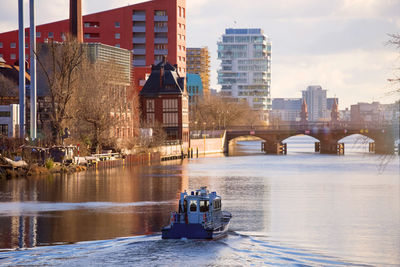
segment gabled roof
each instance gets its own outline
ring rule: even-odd
[[[185,93],[184,86],[185,79],[179,76],[179,74],[176,69],[176,67],[167,62],[164,57],[164,60],[158,64],[152,66],[152,70],[150,75],[143,88],[140,92],[140,96],[155,96],[159,95],[168,94],[181,95]]]

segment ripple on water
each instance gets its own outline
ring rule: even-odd
[[[184,265],[194,265],[198,266],[211,265],[260,265],[264,264],[281,266],[288,265],[302,266],[333,265],[337,266],[348,265],[360,265],[355,262],[350,262],[309,250],[274,243],[265,237],[247,235],[234,232],[230,232],[227,238],[216,240],[162,240],[159,234],[146,236],[126,237],[109,240],[78,242],[74,244],[40,247],[30,249],[0,252],[0,265],[64,265],[128,265],[133,264],[147,266],[156,264],[177,266]]]

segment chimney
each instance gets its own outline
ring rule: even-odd
[[[82,16],[82,5],[81,0],[70,0],[70,32],[73,37],[77,38],[78,43],[79,42],[83,42],[83,37]]]

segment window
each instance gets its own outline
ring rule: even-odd
[[[221,200],[219,199],[215,199],[217,200],[214,200],[213,206],[214,204],[214,210],[218,210],[221,209]]]
[[[120,28],[120,22],[115,22],[115,28]]]
[[[185,8],[182,8],[183,16],[184,19],[185,17]]]
[[[62,32],[61,35],[62,40],[65,41],[66,40],[66,36],[65,33]]]
[[[41,36],[41,32],[37,32],[36,35],[37,38],[40,38]]]
[[[14,42],[10,43],[10,48],[16,48],[16,44],[17,43]]]
[[[8,136],[8,124],[0,124],[0,134],[6,136]]]
[[[208,212],[209,210],[209,201],[207,200],[200,200],[200,204],[199,206],[200,212]]]
[[[153,113],[147,113],[146,116],[146,122],[150,125],[154,125],[155,119],[155,114]]]
[[[10,55],[10,59],[11,59],[15,60],[16,58],[16,54],[12,54]]]
[[[178,126],[178,113],[163,113],[163,123],[165,127],[174,127]]]
[[[27,43],[25,43],[25,48],[29,48],[29,44]]]
[[[120,44],[117,44],[114,46],[120,48]]]
[[[0,42],[0,48],[3,48],[3,44],[4,43]]]
[[[183,16],[182,15],[182,8],[180,7],[178,7],[179,11],[179,17]]]
[[[54,33],[53,32],[49,32],[48,34],[48,38],[54,38]]]
[[[178,100],[176,99],[163,99],[163,112],[177,112],[178,110]]]
[[[0,111],[0,117],[7,117],[7,118],[11,116],[11,112],[7,111]]]
[[[154,26],[157,27],[161,28],[168,27],[167,22],[154,22]]]
[[[116,33],[115,35],[115,39],[120,39],[120,33]]]
[[[90,34],[89,33],[85,33],[84,36],[85,40],[86,39],[90,38]]]
[[[155,10],[154,13],[155,16],[166,16],[167,15],[165,10]]]
[[[154,112],[155,110],[154,103],[154,99],[150,99],[146,100],[146,111],[149,112]]]
[[[190,206],[189,204],[190,210],[190,212],[196,212],[197,210],[197,200],[190,200]]]
[[[0,54],[0,58],[3,58],[3,54]]]

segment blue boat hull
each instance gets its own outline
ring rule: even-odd
[[[223,224],[219,227],[214,229],[207,229],[201,224],[174,223],[162,229],[162,239],[179,239],[183,238],[192,239],[216,239],[225,236],[227,233],[229,225],[229,222]]]

